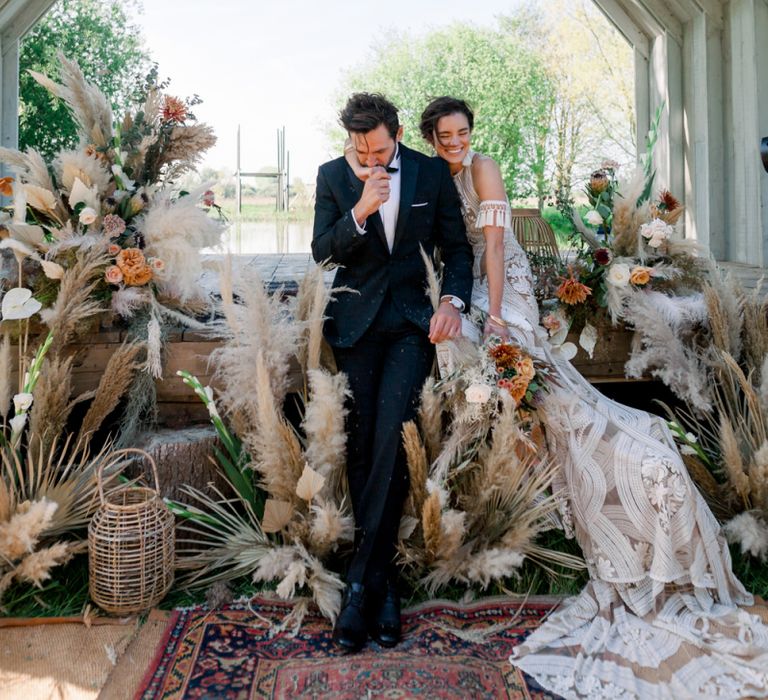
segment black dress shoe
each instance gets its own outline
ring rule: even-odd
[[[367,639],[367,629],[365,613],[366,605],[366,598],[365,587],[359,583],[348,583],[343,596],[341,609],[333,632],[333,639],[336,644],[346,651],[351,652],[357,652],[363,647]]]
[[[377,596],[377,600],[370,599],[369,610],[369,634],[379,644],[384,647],[393,647],[398,644],[401,638],[400,598],[398,593],[397,586],[389,581],[381,597]]]

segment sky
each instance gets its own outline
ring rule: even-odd
[[[325,127],[336,120],[332,97],[340,88],[344,71],[364,61],[371,47],[381,42],[389,28],[420,34],[430,29],[462,21],[492,27],[498,15],[508,13],[519,0],[389,0],[377,2],[335,0],[144,0],[143,14],[134,18],[143,29],[146,47],[159,66],[161,77],[172,81],[167,91],[182,97],[197,94],[205,101],[194,110],[198,119],[213,126],[219,141],[207,156],[204,165],[233,172],[236,164],[236,126],[241,125],[241,168],[248,172],[276,163],[276,130],[285,125],[287,148],[290,152],[291,177],[298,176],[308,183],[314,180],[318,165],[339,154],[331,151],[325,135]]]

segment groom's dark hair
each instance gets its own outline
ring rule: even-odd
[[[351,95],[346,104],[339,114],[342,126],[349,132],[360,133],[368,133],[383,124],[392,138],[396,137],[399,128],[398,109],[382,95],[378,93],[356,93]]]

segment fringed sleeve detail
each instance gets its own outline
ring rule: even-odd
[[[501,200],[485,200],[480,203],[475,225],[477,229],[482,229],[486,226],[499,227],[506,230],[510,225],[510,215],[508,202]]]

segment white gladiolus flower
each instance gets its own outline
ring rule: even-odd
[[[604,222],[603,218],[598,211],[593,209],[588,212],[585,216],[585,219],[587,223],[593,226],[599,226]]]
[[[120,189],[133,190],[135,186],[135,182],[127,177],[123,170],[121,166],[114,164],[112,167],[112,171],[121,187]]]
[[[63,278],[65,270],[61,265],[52,261],[44,260],[40,260],[45,275],[50,279],[59,280]]]
[[[26,424],[27,420],[27,413],[23,413],[15,416],[10,420],[10,424],[13,434],[17,435],[22,432]]]
[[[15,413],[17,414],[28,411],[33,402],[33,395],[27,391],[14,395],[13,400]]]
[[[614,263],[609,268],[606,277],[608,283],[618,287],[624,287],[629,284],[630,276],[630,269],[629,265],[622,263]]]
[[[42,308],[42,304],[32,297],[32,293],[29,289],[19,287],[8,290],[3,298],[1,308],[3,320],[14,320],[25,319],[30,317]]]
[[[477,383],[469,386],[465,391],[465,398],[468,403],[476,403],[480,404],[486,402],[490,399],[492,391],[491,387],[486,384]]]
[[[80,211],[79,220],[81,224],[88,225],[93,224],[98,217],[98,212],[94,208],[90,207],[86,207]]]

